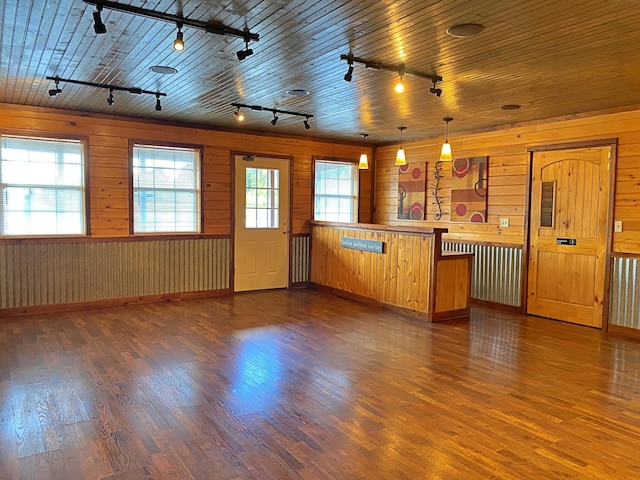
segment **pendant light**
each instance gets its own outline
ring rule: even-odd
[[[366,152],[365,141],[366,143],[366,138],[368,134],[363,133],[359,135],[361,135],[363,139],[363,152],[360,157],[358,167],[359,169],[364,170],[368,169],[368,160]]]
[[[450,117],[446,117],[442,119],[446,122],[446,135],[444,144],[442,146],[440,157],[440,161],[452,161],[452,153],[451,146],[448,139],[448,133],[449,129],[448,128],[449,122],[454,119]]]
[[[397,127],[400,131],[400,147],[397,152],[395,163],[395,165],[400,166],[405,165],[407,164],[406,159],[405,152],[403,148],[402,136],[403,132],[407,127],[403,126]]]

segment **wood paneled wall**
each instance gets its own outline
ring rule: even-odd
[[[231,157],[232,152],[254,153],[265,156],[292,156],[292,234],[309,233],[309,228],[305,223],[312,215],[312,156],[358,159],[363,150],[362,142],[349,145],[309,139],[260,135],[167,125],[156,122],[17,105],[0,104],[0,132],[7,134],[27,134],[37,136],[49,136],[64,135],[88,139],[89,192],[91,237],[129,237],[129,141],[136,141],[204,145],[202,178],[203,200],[204,234],[227,235],[231,233]],[[360,209],[362,221],[367,221],[371,207],[370,173],[361,174],[361,192]]]
[[[465,241],[523,245],[525,240],[526,196],[527,173],[529,162],[528,148],[541,145],[562,144],[618,138],[615,192],[614,219],[623,221],[623,232],[613,234],[613,252],[640,253],[640,150],[640,110],[623,112],[597,115],[589,115],[529,124],[480,133],[463,135],[456,134],[456,122],[451,122],[449,137],[455,157],[489,156],[488,205],[487,223],[479,224],[450,222],[450,165],[445,163],[445,177],[441,182],[440,192],[444,200],[444,215],[440,221],[435,221],[427,208],[427,219],[421,222],[397,220],[397,168],[394,164],[396,146],[381,147],[376,150],[375,223],[449,228],[448,239]],[[432,206],[433,173],[443,138],[404,144],[408,162],[428,162],[428,174],[426,207]],[[499,218],[509,218],[510,225],[507,229],[499,226]],[[464,129],[463,120],[459,120],[459,128]]]

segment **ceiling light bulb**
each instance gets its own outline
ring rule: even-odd
[[[405,89],[404,85],[401,78],[398,83],[395,86],[395,91],[398,93],[402,93],[406,90]]]
[[[185,47],[184,43],[183,34],[183,33],[180,26],[178,26],[178,30],[176,38],[173,43],[173,46],[176,51],[183,51]]]
[[[240,122],[244,121],[245,117],[243,113],[239,110],[241,109],[239,107],[234,113],[235,116],[238,121]]]

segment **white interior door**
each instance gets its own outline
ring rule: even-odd
[[[289,268],[289,160],[237,155],[235,159],[235,203],[234,262],[234,291],[245,291],[288,287]]]

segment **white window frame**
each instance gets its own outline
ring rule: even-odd
[[[0,237],[39,237],[62,236],[85,236],[88,230],[88,221],[86,211],[86,179],[85,140],[79,139],[0,134]],[[16,168],[15,162],[8,153],[7,141],[13,143],[16,147],[23,143],[21,151],[26,152],[24,160],[24,173]],[[9,204],[17,204],[16,198],[9,200],[14,195],[19,198],[21,189],[30,191],[24,195],[24,210],[14,210]],[[21,229],[14,228],[20,215],[24,219],[19,224]],[[71,159],[79,157],[79,161],[65,161],[71,155]],[[41,206],[32,209],[32,201]],[[42,148],[49,142],[52,148]],[[45,227],[49,224],[55,224],[51,229]],[[45,200],[51,200],[51,204],[45,205]],[[6,219],[5,215],[15,217]],[[69,194],[69,199],[64,198]]]
[[[136,235],[163,234],[199,234],[202,230],[201,203],[201,169],[202,147],[196,146],[186,146],[164,145],[136,142],[131,145],[131,174],[132,190],[131,232]],[[186,197],[193,196],[193,209],[179,219],[178,202],[173,202],[173,209],[152,208],[158,205],[156,198],[157,193]],[[146,158],[153,156],[154,163],[159,160],[165,162],[164,166],[146,167],[151,175],[146,184],[140,177],[140,154],[148,154]],[[186,158],[189,154],[193,154],[192,170],[185,170],[187,179],[177,179],[178,172],[176,163],[180,157]],[[152,206],[148,209],[142,207],[141,191],[146,191],[145,197],[153,198]],[[161,178],[162,170],[173,177],[173,187],[167,180]],[[162,212],[167,216],[162,221],[155,217]],[[139,218],[151,213],[153,220]],[[175,163],[171,169],[171,162]]]
[[[342,223],[357,223],[359,215],[359,173],[357,161],[336,159],[318,158],[314,158],[314,173],[313,216],[314,220],[328,221]],[[333,165],[343,167],[348,166],[351,171],[351,180],[346,180],[343,178],[334,179],[339,186],[337,193],[328,193],[326,184],[323,189],[319,182],[323,180],[319,177],[323,169],[318,168],[319,165],[328,166]],[[329,200],[333,200],[334,206],[336,201],[342,206],[348,200],[351,211],[350,219],[344,219],[343,212],[339,206],[338,211],[328,212],[326,206]],[[351,192],[344,192],[344,186],[346,182],[350,183]],[[323,203],[325,208],[321,208]]]

